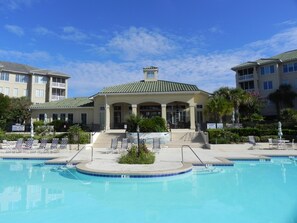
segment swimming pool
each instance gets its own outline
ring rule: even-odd
[[[234,167],[218,167],[220,171],[212,174],[199,174],[194,171],[183,175],[170,177],[145,179],[141,178],[115,178],[97,177],[80,174],[73,170],[63,170],[57,166],[43,165],[43,160],[0,160],[0,223],[20,222],[25,223],[44,223],[69,222],[73,223],[84,222],[119,222],[123,223],[156,222],[200,222],[211,223],[215,222],[292,223],[297,223],[297,163],[294,159],[282,158],[277,158],[270,161],[261,162],[251,161],[236,162]]]

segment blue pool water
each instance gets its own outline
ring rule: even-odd
[[[179,176],[144,179],[129,179],[96,177],[81,174],[74,171],[62,170],[55,166],[42,165],[44,161],[40,160],[0,160],[0,223],[20,222],[25,223],[56,223],[60,222],[71,223],[92,222],[151,223],[199,222],[208,223],[219,222],[246,223],[297,223],[297,162],[291,159],[277,158],[270,161],[260,162],[238,162],[232,167],[218,167],[220,171],[212,174],[199,174],[192,172]]]

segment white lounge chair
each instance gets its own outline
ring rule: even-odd
[[[67,148],[68,142],[68,138],[62,138],[61,141],[59,148],[60,150],[64,150],[62,149],[66,150]]]
[[[118,142],[118,138],[112,138],[111,141],[111,145],[108,152],[111,153],[117,153],[118,151],[117,152]]]
[[[157,152],[158,153],[161,149],[161,143],[160,138],[153,138],[153,147],[152,148],[153,152]]]
[[[21,152],[22,151],[23,143],[23,138],[19,138],[15,144],[15,146],[11,147],[10,151],[7,152]]]
[[[278,146],[278,144],[277,140],[275,140],[271,138],[268,139],[269,147],[269,148],[274,149],[276,149]]]
[[[36,150],[36,152],[45,152],[46,151],[47,139],[41,139],[39,146]]]
[[[248,143],[252,144],[252,145],[251,149],[255,149],[255,147],[259,146],[256,142],[255,137],[253,136],[248,136]]]
[[[35,151],[33,149],[33,145],[34,139],[32,138],[30,138],[26,140],[25,144],[22,148],[22,151],[25,152],[30,152],[28,153]]]
[[[58,147],[59,139],[58,138],[54,138],[53,137],[52,142],[50,147],[45,149],[45,152],[49,152],[50,153],[54,152],[58,152]]]
[[[123,138],[121,144],[120,152],[124,152],[127,151],[128,147],[128,138]]]

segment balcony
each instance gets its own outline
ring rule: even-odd
[[[67,97],[60,95],[52,95],[51,100],[52,101],[56,101],[65,99]]]
[[[52,87],[62,88],[66,88],[66,83],[54,82],[52,82]]]
[[[253,80],[254,76],[253,74],[248,74],[246,75],[238,76],[238,80],[240,81]]]

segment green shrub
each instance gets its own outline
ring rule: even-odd
[[[67,136],[68,134],[69,142],[72,143],[76,143],[85,144],[90,142],[90,137],[88,132],[83,131],[79,125],[74,125],[70,127],[69,127]]]
[[[39,127],[44,126],[44,122],[42,121],[34,121],[33,123],[34,129],[37,129]]]
[[[213,129],[208,131],[209,135],[209,142],[213,144],[218,144],[235,143],[239,143],[241,140],[240,136],[238,134],[230,132],[230,131],[222,129]]]
[[[127,131],[132,132],[136,132],[137,130],[137,125],[139,126],[140,130],[140,132],[165,132],[169,131],[167,129],[166,122],[162,117],[156,116],[152,118],[144,118],[140,116],[131,115],[128,119],[127,122]]]
[[[154,153],[148,150],[146,146],[147,145],[141,144],[139,150],[139,157],[138,155],[138,151],[137,146],[132,146],[131,149],[129,149],[127,154],[123,155],[120,157],[118,162],[122,164],[150,164],[154,163],[155,159],[155,157]]]

